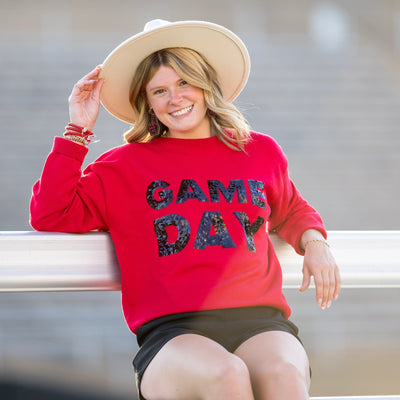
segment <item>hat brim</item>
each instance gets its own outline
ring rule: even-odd
[[[154,52],[164,48],[175,47],[185,47],[193,49],[205,57],[217,72],[224,98],[228,101],[233,101],[243,89],[248,79],[250,68],[250,61],[248,52],[242,41],[229,30],[216,24],[200,21],[182,21],[171,23],[133,36],[122,43],[110,53],[104,62],[100,77],[105,79],[100,98],[101,102],[105,109],[120,120],[130,123],[134,123],[135,119],[134,113],[129,100],[131,83],[137,67],[142,60]]]

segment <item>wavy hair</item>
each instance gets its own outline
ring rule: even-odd
[[[130,143],[137,142],[147,142],[165,133],[169,129],[159,121],[160,129],[160,134],[154,137],[149,134],[149,126],[151,117],[145,89],[147,84],[161,66],[171,67],[181,78],[190,84],[203,90],[206,107],[216,114],[210,118],[212,129],[223,143],[236,150],[243,150],[245,145],[250,139],[250,131],[249,126],[242,114],[233,104],[225,100],[218,80],[217,73],[207,60],[194,50],[187,48],[177,47],[159,50],[146,57],[138,66],[131,85],[130,96],[130,101],[135,114],[135,122],[131,129],[126,132],[124,136],[126,142]]]

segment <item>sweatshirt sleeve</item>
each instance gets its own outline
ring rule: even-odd
[[[270,198],[269,204],[271,208],[271,213],[269,221],[268,229],[277,233],[287,242],[293,246],[297,253],[303,255],[304,251],[300,247],[299,243],[302,235],[307,229],[315,229],[321,232],[326,239],[327,234],[320,216],[316,210],[303,198],[291,180],[289,176],[287,159],[280,147],[276,144],[275,158],[274,163],[276,167],[272,187],[270,190]]]
[[[88,151],[86,147],[80,145],[60,137],[56,137],[52,149],[45,163],[41,178],[34,184],[30,206],[30,223],[35,230],[44,231],[69,232],[85,232],[93,230],[109,230],[105,221],[106,209],[103,185],[98,176],[92,172],[82,176],[82,164]]]

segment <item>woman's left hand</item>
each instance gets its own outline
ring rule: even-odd
[[[306,246],[303,265],[303,281],[300,290],[301,292],[306,290],[309,286],[311,281],[311,276],[313,276],[316,289],[316,296],[318,304],[322,309],[329,308],[331,305],[333,300],[338,298],[341,286],[341,279],[339,269],[330,248],[324,242],[323,241],[317,240],[310,241]]]

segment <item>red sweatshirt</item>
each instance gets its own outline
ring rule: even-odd
[[[148,143],[125,144],[107,152],[81,172],[81,167],[88,149],[63,138],[55,138],[54,146],[46,161],[41,178],[34,186],[31,204],[31,225],[37,230],[71,232],[84,232],[92,230],[109,230],[114,243],[121,271],[123,311],[129,328],[134,332],[145,322],[167,314],[209,309],[264,305],[279,308],[287,318],[290,314],[290,309],[282,293],[282,271],[266,231],[274,230],[300,253],[299,240],[304,231],[311,228],[318,229],[326,236],[322,221],[317,213],[299,194],[288,175],[286,158],[281,149],[271,137],[252,132],[253,140],[247,145],[245,152],[230,149],[216,137],[201,139],[184,139],[158,138]]]

